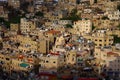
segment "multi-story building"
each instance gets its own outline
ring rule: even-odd
[[[68,51],[66,55],[66,64],[68,64],[72,65],[76,64],[77,59],[76,61],[77,52],[74,50],[70,50],[72,51]]]
[[[49,70],[52,69],[56,69],[61,67],[65,65],[65,59],[63,55],[57,54],[59,55],[47,54],[49,55],[40,57],[40,63],[39,61],[40,68],[49,69]]]
[[[20,27],[21,33],[25,34],[35,29],[36,27],[36,25],[34,21],[27,20],[26,18],[21,18]]]
[[[57,37],[55,43],[55,47],[62,46],[64,46],[65,42],[65,40],[63,36],[59,36],[61,37]]]
[[[75,22],[74,21],[74,26],[73,26],[77,33],[83,35],[87,33],[90,33],[92,29],[92,22],[89,20],[80,20]]]
[[[19,8],[20,6],[20,0],[8,0],[8,4],[9,6],[13,6],[15,8]]]
[[[7,10],[5,10],[4,6],[0,6],[0,17],[2,17],[7,20],[8,20],[8,14]]]
[[[33,40],[31,40],[33,39],[27,36],[26,37],[24,36],[18,35],[17,38],[18,42],[20,42],[20,47],[19,45],[18,49],[23,52],[32,51],[37,51],[37,42]]]
[[[20,29],[20,25],[18,24],[10,24],[10,30],[13,31],[19,31]]]
[[[106,47],[100,48],[102,47],[96,47],[95,50],[95,55],[94,53],[96,60],[95,59],[99,73],[103,72],[108,74],[109,75],[113,76],[120,77],[119,70],[120,72],[120,67],[119,63],[120,59],[120,53],[119,55],[120,51],[110,47]]]
[[[85,36],[84,36],[86,39],[91,40],[94,42],[96,47],[101,46],[111,46],[112,45],[114,40],[113,36],[111,36],[107,35],[104,31],[100,30],[102,31],[96,31],[98,32],[94,33],[90,36],[91,35]]]
[[[29,70],[33,69],[33,63],[35,62],[34,58],[33,58],[29,56],[30,57],[23,55],[14,53],[14,51],[11,55],[11,53],[6,53],[4,52],[3,54],[3,51],[0,55],[0,64],[2,67],[4,71],[9,71],[7,72],[11,73],[11,71],[31,71]]]
[[[120,20],[120,11],[119,10],[117,11],[112,11],[109,13],[108,14],[108,18],[111,20]]]
[[[94,26],[98,28],[104,28],[104,29],[108,28],[112,28],[119,25],[119,21],[110,20],[108,19],[104,20],[102,19],[98,20],[94,19],[93,22]]]
[[[55,42],[55,38],[59,35],[61,34],[61,32],[57,30],[50,30],[45,32],[45,36],[48,37],[48,38],[53,44]]]
[[[3,68],[4,71],[10,71],[10,68],[11,60],[10,56],[6,55],[8,54],[4,55],[5,53],[4,51],[4,54],[2,54],[3,52],[0,54],[0,64]]]
[[[38,52],[45,54],[49,53],[49,47],[50,49],[49,40],[45,39],[42,40],[41,39],[38,43]]]
[[[58,0],[59,3],[72,3],[76,4],[77,0]]]

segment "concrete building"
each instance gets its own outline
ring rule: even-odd
[[[77,52],[74,50],[70,50],[72,51],[68,51],[66,55],[66,64],[68,64],[72,65],[76,64],[77,60],[75,59],[77,59],[76,55],[77,57]]]
[[[75,22],[74,21],[74,26],[73,26],[77,33],[78,34],[83,35],[91,32],[92,28],[92,22],[89,20],[80,20]]]
[[[42,39],[44,40],[40,40],[38,43],[38,52],[45,54],[49,53],[49,47],[50,49],[49,40]]]
[[[36,27],[36,25],[34,21],[27,20],[26,18],[21,18],[20,25],[20,27],[21,33],[25,34],[35,29]]]
[[[19,31],[20,29],[20,25],[18,24],[10,24],[10,30],[13,31]]]
[[[72,3],[76,4],[77,0],[58,0],[59,3]]]
[[[104,31],[96,31],[98,32],[94,33],[90,36],[91,35],[87,36],[84,36],[86,39],[91,40],[95,43],[95,47],[102,46],[111,46],[112,45],[114,40],[113,36],[111,36],[107,35]]]
[[[13,6],[13,8],[19,8],[20,6],[20,0],[8,0],[8,4],[9,6]]]
[[[104,47],[102,48],[99,47],[95,48],[95,55],[96,61],[95,59],[99,73],[103,72],[112,77],[114,76],[115,77],[120,77],[120,74],[118,72],[120,71],[120,67],[119,63],[120,59],[120,53],[119,55],[120,51],[118,50],[116,50],[111,47]]]
[[[56,69],[65,65],[65,60],[63,55],[55,55],[47,54],[49,55],[40,57],[40,63],[39,61],[40,68],[49,69],[49,70],[52,69]]]
[[[119,10],[117,11],[113,11],[108,14],[108,18],[111,20],[120,20],[120,11]]]
[[[63,36],[59,36],[61,37],[57,37],[55,43],[55,47],[64,46],[65,42],[65,40]]]

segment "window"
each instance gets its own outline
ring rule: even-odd
[[[103,45],[106,46],[106,44]]]
[[[105,41],[106,43],[106,40]]]
[[[102,40],[98,40],[101,42],[102,42]]]
[[[46,61],[47,64],[49,61]]]
[[[55,61],[52,63],[57,63]]]
[[[97,39],[94,40],[97,41]]]
[[[9,58],[6,58],[6,60],[9,60]]]
[[[99,44],[99,46],[102,46],[102,44]]]

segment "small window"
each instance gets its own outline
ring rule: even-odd
[[[106,44],[103,45],[106,46]]]
[[[99,44],[99,46],[102,46],[102,44]]]
[[[55,61],[52,63],[57,63]]]
[[[6,60],[9,60],[9,58],[6,58]]]
[[[47,64],[49,61],[46,61]]]
[[[94,40],[97,41],[97,39]]]

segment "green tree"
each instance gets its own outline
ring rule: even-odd
[[[103,16],[102,19],[104,20],[109,19],[107,16]]]
[[[0,17],[0,23],[3,23],[8,29],[10,26],[10,22],[5,20],[3,17]]]
[[[116,43],[120,43],[120,37],[119,37],[116,35],[112,35],[114,38],[114,45]]]
[[[66,24],[66,28],[73,28],[72,25],[68,24]]]
[[[117,27],[120,29],[120,23]]]
[[[78,14],[77,13],[77,9],[73,9],[70,14],[71,14],[71,16]]]
[[[39,11],[39,12],[34,13],[36,14],[34,15],[39,16],[43,17],[43,13]]]
[[[117,8],[120,12],[120,3],[117,7]]]
[[[92,24],[92,30],[96,29],[95,28],[94,24],[93,26]]]

